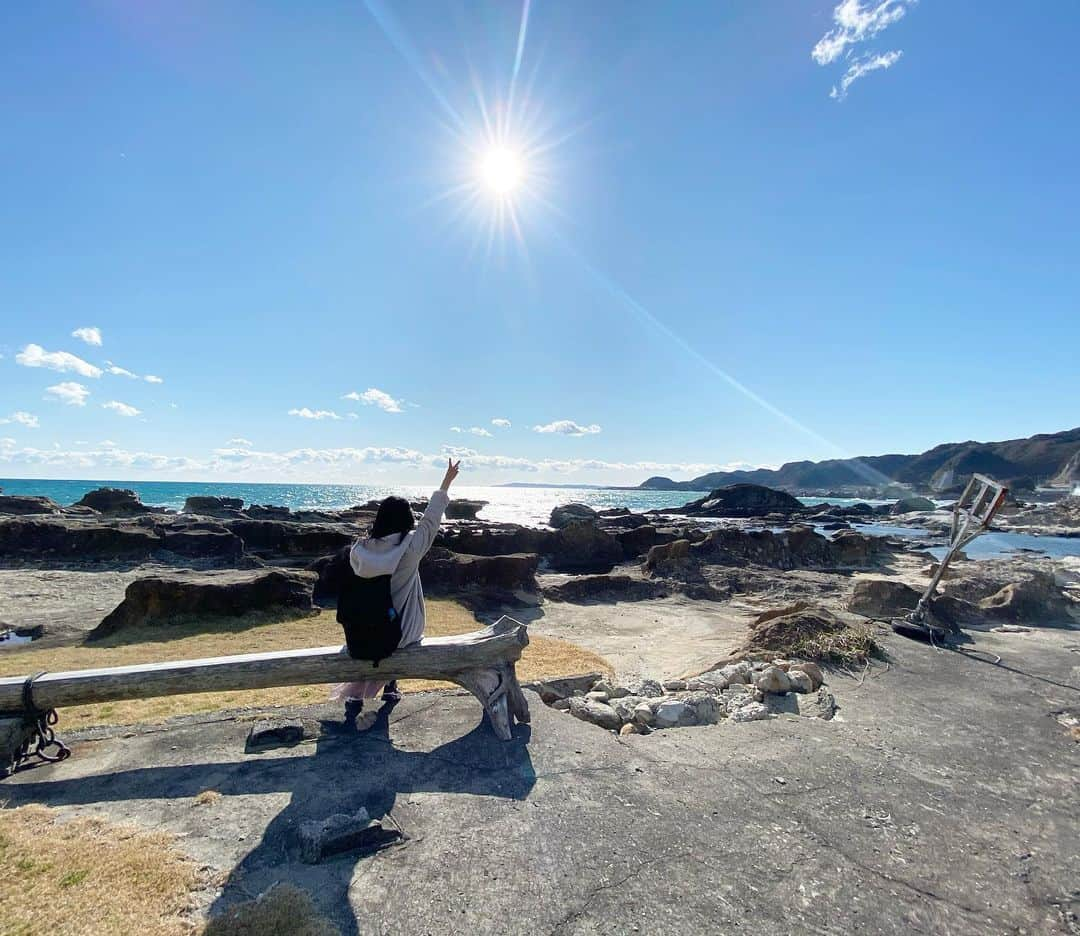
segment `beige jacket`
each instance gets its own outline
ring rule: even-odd
[[[401,538],[399,534],[373,539],[358,540],[350,550],[350,565],[358,577],[370,578],[391,574],[391,594],[394,606],[401,618],[402,638],[399,646],[403,647],[420,640],[424,632],[426,618],[424,597],[418,569],[420,562],[431,546],[449,500],[448,493],[437,489],[432,495],[424,514],[415,529]]]

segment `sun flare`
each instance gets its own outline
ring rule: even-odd
[[[482,184],[488,191],[499,197],[510,197],[522,184],[526,175],[524,162],[519,153],[507,146],[495,145],[484,153],[478,168],[479,177]]]

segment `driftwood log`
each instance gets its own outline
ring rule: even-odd
[[[383,681],[410,678],[438,679],[456,683],[474,694],[481,703],[498,738],[510,741],[514,722],[529,722],[528,706],[517,679],[515,665],[528,641],[526,625],[504,616],[484,630],[457,636],[425,638],[417,645],[398,650],[378,664],[350,658],[343,646],[336,646],[62,672],[47,672],[35,677],[27,690],[28,677],[0,677],[0,747],[10,747],[14,742],[9,737],[19,735],[14,723],[27,722],[32,714],[74,705],[190,693],[267,688],[373,679]],[[1,768],[8,763],[9,751],[0,749]]]

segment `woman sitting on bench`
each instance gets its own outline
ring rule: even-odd
[[[389,595],[392,605],[385,610],[395,627],[399,624],[401,636],[396,647],[405,647],[419,641],[423,635],[426,622],[424,595],[418,569],[422,559],[432,545],[449,500],[448,489],[459,473],[460,463],[449,460],[441,486],[432,495],[420,521],[416,525],[409,501],[391,495],[382,501],[368,537],[357,541],[347,552],[354,584],[362,590],[380,577],[388,577]],[[331,697],[345,700],[345,720],[353,724],[362,711],[364,699],[374,698],[384,684],[378,681],[366,680],[337,686]],[[363,620],[352,620],[343,606],[345,597],[339,597],[338,619],[344,625],[350,652],[353,656],[367,657],[368,653],[355,650],[370,633],[371,622]],[[385,685],[383,700],[399,701],[396,680]],[[367,628],[365,633],[357,634],[354,627]],[[359,617],[365,617],[371,612],[363,608]],[[365,596],[360,602],[372,600]]]

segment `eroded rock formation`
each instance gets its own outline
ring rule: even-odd
[[[260,569],[248,571],[219,571],[205,572],[183,571],[140,578],[127,587],[124,600],[88,636],[92,641],[128,628],[147,623],[166,624],[194,616],[205,617],[236,616],[259,610],[313,612],[312,592],[317,576],[310,572],[292,570]]]

